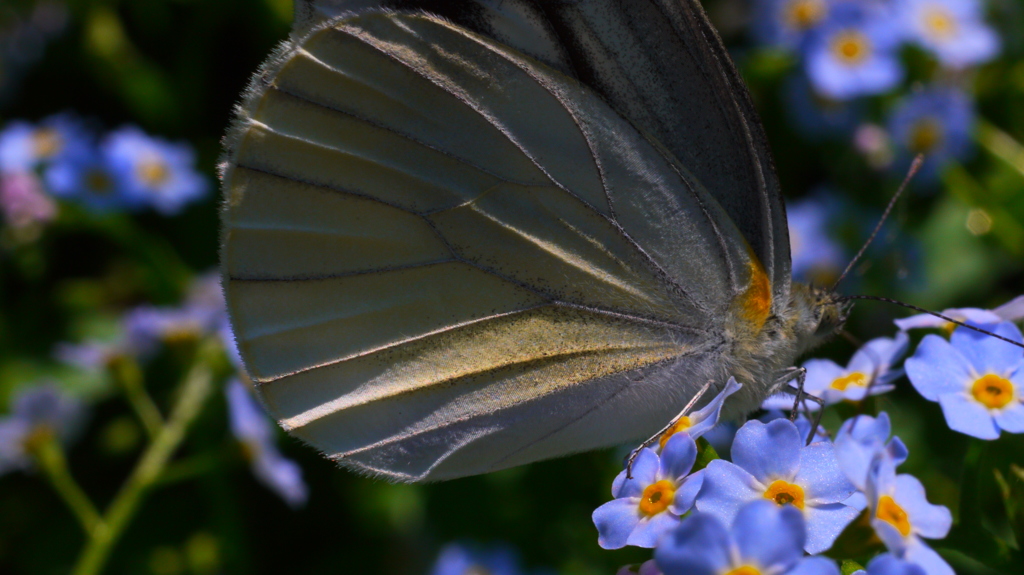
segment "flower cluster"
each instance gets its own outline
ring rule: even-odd
[[[920,479],[896,471],[911,455],[903,441],[892,435],[889,414],[856,415],[843,422],[832,440],[822,427],[811,434],[811,424],[802,414],[793,421],[782,416],[782,409],[793,409],[793,389],[765,401],[766,416],[743,423],[732,439],[728,458],[718,458],[706,440],[693,437],[708,433],[718,420],[724,400],[741,385],[733,380],[700,410],[683,418],[660,437],[661,450],[643,448],[613,483],[613,499],[593,512],[600,546],[611,549],[630,545],[655,549],[653,561],[621,572],[670,575],[689,573],[839,573],[834,563],[817,555],[829,550],[843,533],[871,533],[860,546],[886,552],[865,562],[867,574],[906,574],[953,575],[953,568],[925,541],[945,538],[952,526],[952,515],[946,507],[930,503]],[[845,366],[821,358],[806,361],[804,391],[824,400],[825,407],[841,403],[863,409],[870,397],[890,391],[904,374],[925,399],[939,402],[951,429],[983,439],[996,439],[1002,431],[1024,433],[1024,350],[1010,342],[1022,343],[1022,334],[1013,322],[1024,318],[1024,295],[992,311],[970,308],[945,310],[943,315],[991,331],[996,337],[961,327],[950,329],[942,318],[917,316],[896,322],[902,329],[937,328],[950,338],[927,334],[903,367],[898,365],[910,346],[910,335],[903,329],[891,338],[879,337],[863,345]]]
[[[49,221],[56,216],[56,198],[81,204],[92,211],[103,212],[118,209],[137,210],[150,207],[163,215],[176,215],[188,204],[203,197],[208,191],[208,182],[195,168],[195,156],[189,144],[169,142],[146,134],[136,127],[126,126],[100,137],[83,121],[69,112],[49,117],[36,124],[23,121],[12,121],[0,133],[0,208],[8,225],[21,228]]]
[[[182,302],[179,306],[141,305],[130,310],[123,316],[120,336],[111,341],[89,341],[77,344],[63,343],[54,351],[57,359],[81,369],[103,370],[126,361],[134,362],[151,357],[164,345],[195,342],[208,337],[219,339],[228,357],[240,376],[228,382],[225,387],[230,427],[256,477],[292,507],[304,505],[308,495],[300,467],[282,455],[274,444],[278,433],[243,381],[247,381],[228,320],[219,275],[214,271],[195,277]]]
[[[761,44],[794,53],[800,61],[800,75],[787,83],[785,96],[796,125],[809,137],[849,134],[862,120],[866,108],[858,98],[888,93],[898,88],[906,76],[900,56],[901,47],[911,45],[928,53],[946,74],[938,74],[943,80],[903,98],[891,110],[883,131],[878,125],[864,123],[858,131],[858,145],[873,163],[890,163],[893,158],[888,149],[895,144],[904,167],[912,156],[922,152],[929,157],[921,180],[932,180],[947,160],[964,157],[970,150],[970,134],[975,120],[973,105],[965,87],[951,82],[964,76],[958,72],[994,59],[1001,49],[998,35],[984,22],[980,0],[895,0],[891,2],[848,0],[755,0],[753,34]]]

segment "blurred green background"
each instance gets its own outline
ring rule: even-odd
[[[301,465],[311,495],[305,507],[294,511],[254,479],[228,429],[223,395],[215,392],[176,458],[200,465],[151,493],[115,549],[106,572],[162,575],[232,573],[426,574],[439,548],[449,541],[506,542],[520,550],[524,565],[569,574],[612,574],[621,565],[650,558],[644,549],[601,550],[589,515],[606,500],[623,452],[590,453],[488,475],[426,486],[390,485],[345,473],[296,441],[281,438],[282,451]],[[122,313],[140,303],[172,305],[180,301],[193,276],[217,266],[217,198],[214,192],[173,218],[147,212],[97,215],[63,205],[58,219],[30,241],[5,239],[0,251],[0,408],[22,387],[50,377],[90,404],[87,426],[68,451],[72,472],[101,509],[111,500],[144,446],[144,437],[127,404],[104,374],[81,372],[52,359],[55,344],[105,336],[115,331]],[[220,140],[240,91],[268,52],[289,33],[290,0],[79,0],[52,4],[65,18],[28,65],[1,61],[0,123],[73,111],[105,130],[132,123],[157,136],[189,142],[197,151],[199,167],[213,185]],[[991,2],[992,22],[1004,40],[1001,57],[969,73],[980,119],[971,158],[947,166],[938,185],[909,193],[845,290],[894,297],[935,309],[956,305],[991,308],[1024,292],[1024,33],[1024,0]],[[775,154],[783,189],[793,201],[825,187],[846,206],[829,230],[853,253],[903,176],[899,170],[878,169],[845,138],[814,139],[800,133],[785,110],[784,84],[796,63],[790,54],[756,47],[745,33],[749,5],[738,0],[711,0],[706,4],[753,92]],[[1010,465],[1024,466],[1024,436],[1008,436],[974,450],[988,465],[961,496],[963,461],[974,442],[947,429],[937,405],[922,401],[903,379],[897,392],[878,400],[912,453],[904,469],[924,481],[931,499],[962,513],[962,497],[979,518],[959,523],[946,544],[974,552],[956,564],[964,573],[1021,573],[1003,560],[1019,556],[1020,515],[1007,514],[1004,501],[1024,502],[1024,486]],[[85,540],[75,520],[37,472],[17,472],[0,477],[0,573],[43,574],[68,572]],[[178,351],[171,345],[146,365],[147,384],[161,408],[170,403],[174,383],[186,369]],[[909,48],[902,55],[910,76],[899,91],[866,101],[866,117],[881,118],[897,99],[937,72],[924,53]],[[862,340],[895,332],[890,319],[909,314],[884,304],[860,303],[847,330]],[[39,7],[29,0],[4,0],[0,8],[0,35],[8,34]],[[855,347],[839,339],[817,354],[845,363]]]

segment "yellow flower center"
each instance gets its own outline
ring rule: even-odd
[[[891,496],[885,495],[879,499],[876,517],[894,526],[904,537],[909,536],[911,530],[911,526],[906,512],[895,501]]]
[[[643,493],[639,505],[640,512],[648,516],[653,516],[666,510],[672,503],[674,498],[675,488],[674,483],[668,480],[662,480],[648,486]]]
[[[687,416],[683,416],[668,430],[661,436],[659,443],[660,447],[663,449],[670,438],[676,433],[688,430],[692,425],[691,419]]]
[[[85,182],[88,189],[93,192],[102,195],[109,193],[113,187],[113,183],[110,177],[103,171],[98,169],[96,170],[90,170],[85,178]]]
[[[957,22],[947,10],[938,6],[932,6],[923,11],[922,18],[925,29],[931,36],[941,40],[948,39],[956,33],[957,29]]]
[[[1003,377],[993,374],[987,374],[976,380],[972,386],[971,391],[974,398],[980,403],[990,409],[1001,409],[1010,403],[1014,397],[1014,386],[1010,381]]]
[[[943,129],[941,124],[933,118],[923,118],[915,123],[911,128],[908,139],[908,146],[911,151],[915,153],[928,153],[934,150],[941,142],[943,138]]]
[[[157,160],[151,160],[140,163],[137,169],[138,175],[147,185],[153,186],[157,186],[165,182],[169,176],[169,171],[164,163]]]
[[[869,55],[871,47],[870,43],[867,37],[860,32],[853,30],[849,30],[838,33],[832,41],[832,50],[839,61],[847,65],[855,65],[861,63]]]
[[[831,385],[832,388],[841,391],[845,391],[849,386],[860,387],[865,387],[869,381],[869,377],[865,374],[861,372],[853,372],[849,374],[838,378],[833,381]]]
[[[764,493],[764,497],[780,506],[790,504],[801,510],[805,508],[804,499],[804,490],[798,485],[789,483],[782,480],[775,480]]]
[[[825,3],[819,0],[795,0],[789,3],[786,13],[786,21],[793,28],[800,30],[810,29],[824,18],[826,11]]]
[[[749,565],[745,565],[727,572],[722,575],[761,575],[761,571],[755,567]]]
[[[63,139],[56,130],[48,128],[42,128],[35,131],[32,137],[34,149],[37,156],[44,159],[52,157],[61,151],[63,147]]]

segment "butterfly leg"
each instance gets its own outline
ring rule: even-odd
[[[708,381],[683,408],[668,424],[651,437],[646,440],[630,453],[626,463],[626,475],[628,479],[632,479],[631,470],[635,460],[643,450],[661,438],[661,436],[669,430],[683,417],[687,415],[694,406],[711,387],[713,381]]]
[[[797,381],[797,388],[793,390],[794,400],[794,404],[789,417],[790,421],[795,421],[801,406],[803,406],[805,411],[810,412],[806,405],[806,401],[810,400],[818,405],[819,408],[811,420],[811,427],[806,442],[807,446],[811,443],[820,425],[825,405],[824,400],[805,391],[804,387],[806,379],[806,369],[802,367],[793,369],[790,373],[795,372],[795,378]]]

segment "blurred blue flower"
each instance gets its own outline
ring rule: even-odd
[[[714,575],[725,574],[748,575],[761,574],[784,575],[837,575],[841,573],[833,561],[822,557],[804,557],[806,531],[804,517],[792,506],[777,506],[766,500],[755,500],[739,509],[734,519],[728,522],[717,516],[706,513],[696,513],[686,519],[660,542],[655,552],[655,561],[666,575]]]
[[[275,492],[290,506],[294,508],[304,505],[308,496],[307,487],[303,481],[301,468],[294,462],[284,457],[279,451],[274,443],[275,429],[245,384],[237,379],[231,379],[225,389],[229,411],[230,428],[235,436],[242,444],[255,476],[268,487]]]
[[[624,566],[617,571],[616,575],[664,575],[664,574],[653,559],[651,559],[639,565],[630,565]]]
[[[599,545],[606,549],[616,549],[629,545],[651,548],[655,546],[659,537],[679,524],[680,516],[690,510],[702,484],[703,472],[689,474],[696,459],[697,449],[693,440],[686,432],[674,434],[666,444],[660,456],[649,448],[643,448],[632,465],[632,478],[628,478],[625,469],[613,481],[612,492],[614,500],[604,504],[593,512],[592,519],[599,532]]]
[[[831,284],[838,276],[846,262],[846,256],[840,244],[830,237],[828,231],[834,219],[839,217],[836,204],[822,195],[814,195],[788,205],[787,209],[792,259],[792,274],[799,280],[823,285]]]
[[[32,443],[51,437],[55,437],[66,442],[78,431],[83,418],[84,411],[80,402],[64,393],[53,385],[45,384],[26,389],[14,398],[11,411],[8,415],[0,419],[0,474],[31,468],[32,463],[30,454]]]
[[[498,546],[485,550],[471,549],[461,544],[454,543],[446,545],[441,551],[429,575],[476,575],[480,574],[497,575],[519,575],[523,573],[519,565],[518,557],[514,550],[506,546]]]
[[[738,431],[732,447],[732,463],[720,459],[711,461],[705,471],[703,487],[695,504],[698,510],[716,516],[723,524],[733,522],[742,506],[751,501],[767,499],[779,505],[791,505],[803,512],[808,530],[805,548],[809,553],[818,553],[829,548],[847,524],[857,516],[857,510],[841,503],[856,490],[841,472],[832,443],[820,442],[805,446],[805,441],[794,423],[784,419],[777,419],[766,424],[756,420],[749,421]]]
[[[825,19],[833,0],[756,0],[753,7],[752,30],[756,39],[763,44],[797,50],[810,31]]]
[[[793,74],[786,81],[783,88],[785,110],[792,120],[795,127],[802,135],[812,140],[834,137],[842,137],[853,133],[865,111],[865,103],[861,100],[841,100],[828,98],[815,92],[805,74]]]
[[[104,211],[127,206],[127,200],[108,164],[96,151],[84,154],[80,154],[55,163],[46,170],[44,175],[47,186],[54,195],[61,198],[79,202],[96,211]]]
[[[215,271],[197,277],[193,282],[182,306],[160,306],[142,305],[128,312],[123,320],[128,348],[138,355],[147,355],[156,350],[160,343],[181,340],[191,340],[214,334],[220,336],[227,323],[226,308],[220,287],[219,276]]]
[[[915,93],[901,102],[893,111],[889,119],[888,128],[894,142],[901,154],[903,167],[909,165],[910,159],[918,154],[926,154],[925,162],[918,177],[919,182],[928,183],[936,180],[942,167],[951,160],[965,158],[971,150],[971,133],[974,125],[975,115],[971,100],[961,91],[951,88],[933,88]]]
[[[686,432],[691,438],[695,440],[714,428],[718,423],[722,407],[725,399],[743,387],[731,376],[723,388],[706,406],[680,418],[675,424],[662,435],[654,451],[661,452],[670,438],[678,432]]]
[[[858,572],[867,575],[928,575],[928,573],[919,565],[905,561],[890,553],[883,553],[873,558],[868,565],[866,571]]]
[[[6,224],[16,229],[28,228],[34,225],[47,223],[55,218],[57,214],[57,207],[55,203],[43,190],[39,178],[33,173],[28,171],[0,172],[0,211]]]
[[[836,436],[834,444],[839,465],[846,477],[861,493],[867,490],[868,476],[876,459],[882,457],[892,461],[895,467],[905,461],[908,455],[908,449],[898,437],[889,438],[891,431],[890,419],[886,412],[880,412],[877,418],[866,415],[857,416],[844,422]]]
[[[91,148],[93,137],[91,133],[77,117],[69,113],[63,113],[46,118],[36,125],[23,121],[13,121],[0,132],[0,172],[32,171],[42,166],[87,154]]]
[[[1001,429],[1013,433],[1024,433],[1024,352],[1011,344],[960,326],[953,332],[949,341],[933,333],[924,338],[913,355],[905,364],[908,377],[915,388],[925,398],[939,403],[951,429],[982,439],[997,439]],[[995,333],[1016,342],[1022,342],[1021,331],[1009,321],[989,328]]]
[[[124,127],[108,135],[100,149],[107,159],[118,185],[132,205],[139,207],[150,206],[163,215],[175,215],[188,204],[202,197],[208,191],[208,181],[195,170],[195,158],[192,149],[186,144],[168,142],[162,139],[149,136],[135,127]]]
[[[882,93],[896,86],[903,79],[903,71],[896,53],[901,37],[891,18],[876,3],[845,0],[834,3],[828,17],[807,41],[805,60],[806,72],[817,92],[830,98],[844,100],[857,96]]]
[[[904,332],[900,332],[893,338],[879,337],[868,342],[855,353],[845,368],[828,359],[810,359],[802,365],[807,371],[803,391],[824,400],[826,406],[845,401],[861,401],[868,396],[889,392],[896,387],[891,383],[903,375],[903,370],[893,367],[907,351],[910,337]],[[765,409],[791,409],[793,404],[793,394],[780,394],[769,397],[761,406]],[[817,403],[807,402],[807,410],[818,410]],[[788,385],[795,390],[797,386],[795,379]]]
[[[1024,318],[1024,296],[1018,296],[1012,300],[992,310],[985,310],[977,308],[952,308],[943,310],[941,314],[962,322],[971,322],[979,326],[988,325],[995,325],[1004,321],[1016,322]],[[919,328],[930,328],[943,329],[950,334],[957,325],[930,314],[919,314],[905,318],[893,320],[900,330],[907,330]]]
[[[997,56],[1000,48],[999,36],[983,22],[982,5],[976,0],[902,0],[898,5],[904,26],[912,40],[934,53],[942,64],[952,68],[961,68],[985,62]]]
[[[946,536],[952,524],[952,515],[946,507],[928,503],[922,483],[911,475],[895,473],[895,462],[886,458],[877,458],[868,477],[867,491],[872,526],[879,537],[896,557],[919,566],[930,575],[954,575],[952,568],[933,550],[923,542],[921,538],[940,539]]]

